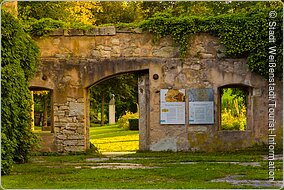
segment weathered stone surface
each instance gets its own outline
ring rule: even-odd
[[[127,33],[116,33],[114,27],[98,28],[89,31],[82,35],[54,36],[39,38],[37,42],[41,50],[42,62],[35,77],[31,82],[31,86],[52,89],[53,99],[53,113],[54,143],[58,151],[62,152],[77,151],[84,151],[89,145],[89,122],[88,88],[97,82],[121,73],[138,72],[143,76],[139,83],[140,129],[140,150],[162,151],[166,150],[179,151],[212,151],[244,148],[252,145],[256,142],[261,142],[267,140],[267,127],[263,124],[268,122],[268,84],[263,78],[249,70],[246,59],[230,59],[222,55],[225,51],[224,47],[218,43],[218,39],[207,34],[197,34],[191,38],[187,56],[183,59],[179,58],[179,48],[174,45],[172,40],[168,37],[161,39],[158,43],[153,43],[151,34],[131,31]],[[185,125],[160,125],[160,90],[171,88],[181,89],[198,88],[213,88],[214,94],[214,125],[189,125],[187,121]],[[226,132],[220,130],[219,114],[220,98],[220,88],[227,85],[236,85],[247,86],[249,96],[247,102],[247,125],[248,131]],[[283,122],[283,99],[282,83],[277,80],[275,87],[277,105],[275,112],[276,127],[279,132]],[[185,118],[188,122],[189,111],[188,106],[188,98],[186,98]],[[154,75],[159,77],[154,79]]]
[[[64,30],[60,28],[58,29],[57,29],[53,31],[50,33],[48,34],[51,36],[60,36],[64,35]]]
[[[116,30],[115,27],[111,26],[107,26],[109,27],[98,27],[90,29],[85,32],[85,35],[90,36],[103,36],[114,35],[116,34]]]
[[[84,115],[84,105],[83,103],[71,102],[70,103],[70,109],[69,116],[71,116]]]
[[[206,126],[190,126],[188,129],[189,132],[207,132],[208,131],[208,127]]]
[[[161,48],[154,50],[153,55],[153,56],[158,57],[177,57],[178,54],[177,49],[176,47],[161,47]]]
[[[71,36],[80,36],[84,35],[84,31],[80,29],[66,29],[68,30],[64,30],[64,35]]]
[[[99,29],[97,28],[92,28],[90,29],[86,31],[85,30],[85,35],[90,36],[94,36],[99,35]]]
[[[161,139],[160,141],[156,143],[151,145],[150,148],[151,151],[175,151],[176,153],[177,149],[177,139],[173,138],[164,138],[166,139]]]

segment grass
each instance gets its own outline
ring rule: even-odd
[[[1,177],[3,188],[33,189],[37,188],[72,189],[76,188],[80,189],[99,188],[104,188],[108,189],[117,188],[149,188],[153,189],[164,188],[172,188],[176,189],[183,188],[236,188],[256,188],[256,187],[245,185],[233,185],[229,183],[221,182],[211,182],[211,180],[221,178],[232,175],[241,175],[243,179],[248,179],[267,180],[267,162],[262,159],[262,155],[242,152],[238,153],[178,153],[165,152],[153,153],[149,152],[126,155],[122,157],[130,160],[121,160],[122,156],[116,159],[115,157],[99,161],[87,161],[86,158],[102,158],[101,154],[90,154],[57,156],[36,156],[27,164],[16,164],[11,175]],[[144,166],[156,167],[157,168],[139,169],[117,169],[91,168],[108,162],[115,163],[123,163],[123,162],[140,164]],[[244,166],[236,164],[230,164],[229,161],[239,161],[240,159],[247,162],[254,161],[259,161],[262,166]],[[277,161],[276,168],[276,180],[282,180],[282,162]],[[184,164],[184,162],[198,162],[194,164]],[[224,161],[221,163],[216,161]]]
[[[44,188],[61,189],[98,189],[102,188],[107,189],[157,189],[161,188],[166,189],[197,189],[244,188],[277,188],[273,185],[253,186],[250,184],[238,184],[234,185],[227,182],[212,182],[211,180],[238,175],[243,180],[261,180],[267,183],[268,177],[267,160],[263,159],[264,152],[252,150],[247,151],[207,153],[194,152],[141,152],[113,157],[106,157],[99,153],[93,153],[70,155],[61,155],[51,154],[48,156],[33,156],[30,162],[25,164],[15,164],[12,173],[6,176],[2,176],[2,186],[9,189],[13,188],[20,189],[40,189]],[[90,131],[91,141],[99,148],[101,152],[122,151],[134,151],[138,149],[138,131],[129,131],[119,128],[115,125],[110,126],[96,127],[91,127]],[[148,168],[117,169],[100,167],[108,164],[121,166],[121,164],[132,165],[134,164]],[[275,161],[275,180],[282,180],[282,161]],[[261,166],[248,166],[232,163],[233,162],[258,162]]]
[[[116,125],[103,126],[95,125],[91,125],[94,126],[90,128],[90,138],[92,143],[98,148],[100,152],[135,152],[138,150],[139,146],[139,131],[134,131],[126,130],[122,128],[120,128]]]

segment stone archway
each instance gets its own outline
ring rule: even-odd
[[[136,70],[135,73],[139,73],[138,84],[137,83],[138,90],[138,94],[139,116],[139,150],[148,150],[148,145],[149,121],[149,112],[150,108],[149,101],[149,71],[147,70]],[[90,142],[90,114],[89,116],[90,110],[90,102],[89,87],[84,89],[85,93],[85,115],[86,137],[86,143]],[[95,85],[101,81],[104,80],[109,80],[107,79],[121,74],[134,73],[130,71],[129,72],[119,73],[114,74],[106,77],[98,81],[92,85],[91,86]]]
[[[148,137],[149,112],[150,108],[149,99],[149,65],[147,60],[141,59],[92,60],[81,59],[63,60],[50,58],[48,59],[42,59],[42,64],[35,78],[31,82],[31,86],[37,86],[53,88],[53,107],[54,129],[54,142],[58,152],[69,152],[84,151],[89,148],[89,128],[90,124],[89,119],[89,99],[88,88],[94,84],[109,77],[123,73],[134,72],[138,72],[142,74],[139,80],[139,102],[141,113],[140,118],[140,150],[148,150],[148,145],[147,141]]]

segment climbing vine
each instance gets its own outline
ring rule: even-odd
[[[262,11],[256,12],[233,14],[229,14],[207,17],[192,16],[178,17],[173,17],[172,15],[165,13],[157,15],[142,22],[140,26],[143,29],[153,33],[155,35],[155,39],[159,39],[164,37],[170,35],[180,48],[180,55],[185,58],[188,47],[189,38],[192,34],[197,33],[205,32],[219,37],[220,41],[226,48],[226,52],[227,56],[235,58],[242,57],[247,57],[249,68],[253,71],[258,73],[266,78],[268,77],[268,56],[269,50],[268,34],[269,22],[271,21],[268,16],[270,9],[263,9]],[[278,17],[273,20],[277,22],[277,27],[275,35],[277,40],[277,63],[276,74],[282,74],[282,40],[283,42],[282,35],[283,30],[282,21],[282,9],[277,9]]]
[[[2,174],[8,174],[11,170],[13,162],[17,162],[22,163],[27,161],[30,152],[36,140],[35,136],[31,131],[31,119],[30,115],[31,109],[31,93],[28,88],[28,82],[33,76],[36,70],[36,67],[39,50],[34,41],[25,33],[21,24],[14,16],[2,10],[1,21],[1,38],[1,95],[1,170]]]

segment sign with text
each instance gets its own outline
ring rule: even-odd
[[[211,88],[204,88],[202,89],[189,89],[189,124],[214,124],[214,96],[213,89]]]
[[[185,124],[185,89],[161,89],[160,92],[160,124]]]

